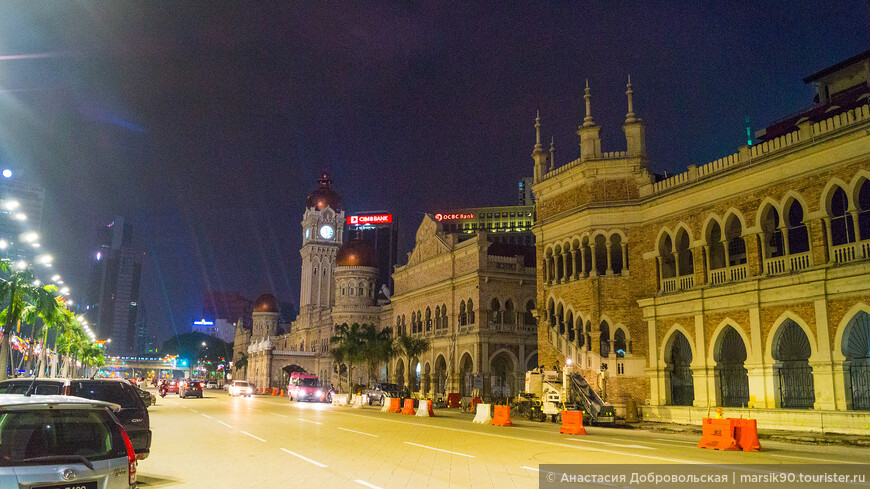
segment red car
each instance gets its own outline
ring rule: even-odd
[[[163,381],[167,387],[167,392],[170,393],[178,393],[178,381],[169,379],[170,380],[165,380]],[[160,386],[159,382],[158,384],[158,388]]]

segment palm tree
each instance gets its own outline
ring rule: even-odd
[[[417,338],[409,335],[401,334],[395,338],[395,343],[394,347],[396,354],[405,356],[407,360],[406,364],[408,369],[407,382],[408,392],[412,392],[411,361],[429,350],[430,346],[429,340],[422,338]]]
[[[330,344],[335,346],[330,348],[330,354],[339,365],[343,363],[347,365],[348,371],[348,390],[351,391],[353,387],[353,367],[355,363],[359,363],[364,360],[361,326],[356,322],[349,327],[346,323],[341,325],[336,326],[335,335],[330,338]],[[333,349],[338,351],[333,353]]]
[[[24,310],[28,304],[33,304],[38,311],[38,315],[47,315],[58,306],[53,293],[56,289],[52,286],[40,286],[36,284],[32,271],[28,269],[22,270],[14,270],[9,259],[2,259],[0,263],[0,279],[0,303],[5,303],[6,307],[0,314],[0,322],[2,322],[2,342],[0,342],[0,380],[5,380],[8,376],[7,372],[9,359],[10,339],[13,325],[21,319]]]
[[[56,287],[51,285],[34,290],[29,302],[22,311],[21,318],[23,322],[33,325],[34,330],[43,336],[42,341],[42,347],[38,364],[38,374],[34,370],[34,376],[43,378],[48,356],[48,333],[50,329],[57,327],[63,322],[68,320],[64,311],[68,311],[62,304],[62,300],[54,294]]]
[[[368,367],[368,377],[371,383],[377,379],[377,372],[378,368],[381,364],[390,360],[394,355],[392,337],[392,328],[386,328],[379,331],[375,325],[371,324],[364,324],[362,327],[362,355]]]
[[[81,324],[84,316],[76,316],[70,311],[64,308],[63,312],[65,320],[60,323],[55,339],[55,348],[60,358],[63,362],[57,372],[57,377],[66,377],[70,361],[70,356],[74,349],[76,341],[84,340],[86,336]]]
[[[101,347],[95,343],[89,343],[83,348],[81,360],[83,365],[86,369],[86,374],[88,375],[92,374],[89,367],[96,367],[97,369],[105,364],[105,358]]]

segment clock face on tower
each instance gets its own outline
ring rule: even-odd
[[[323,225],[319,230],[319,235],[324,239],[330,239],[333,237],[334,233],[334,229],[329,225]]]

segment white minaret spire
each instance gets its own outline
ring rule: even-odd
[[[633,101],[632,97],[633,93],[632,86],[630,79],[630,73],[628,76],[627,91],[625,92],[627,96],[628,110],[626,117],[625,123],[628,124],[638,121],[633,110]]]
[[[553,171],[555,168],[555,150],[554,137],[551,137],[550,154],[550,160],[549,171]]]
[[[535,151],[543,151],[541,140],[541,136],[540,127],[541,127],[540,120],[540,114],[538,110],[537,112],[535,121],[536,137],[536,143],[534,147]]]
[[[583,122],[583,127],[589,127],[595,125],[591,114],[591,97],[588,79],[586,81],[585,93],[584,97],[585,101],[586,115]]]

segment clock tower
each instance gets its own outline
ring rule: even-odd
[[[340,197],[331,187],[332,181],[325,170],[318,180],[319,186],[308,197],[302,223],[303,243],[300,251],[302,258],[302,274],[301,281],[300,314],[307,309],[328,309],[332,307],[335,295],[333,275],[336,254],[343,242],[344,219],[345,215]]]

